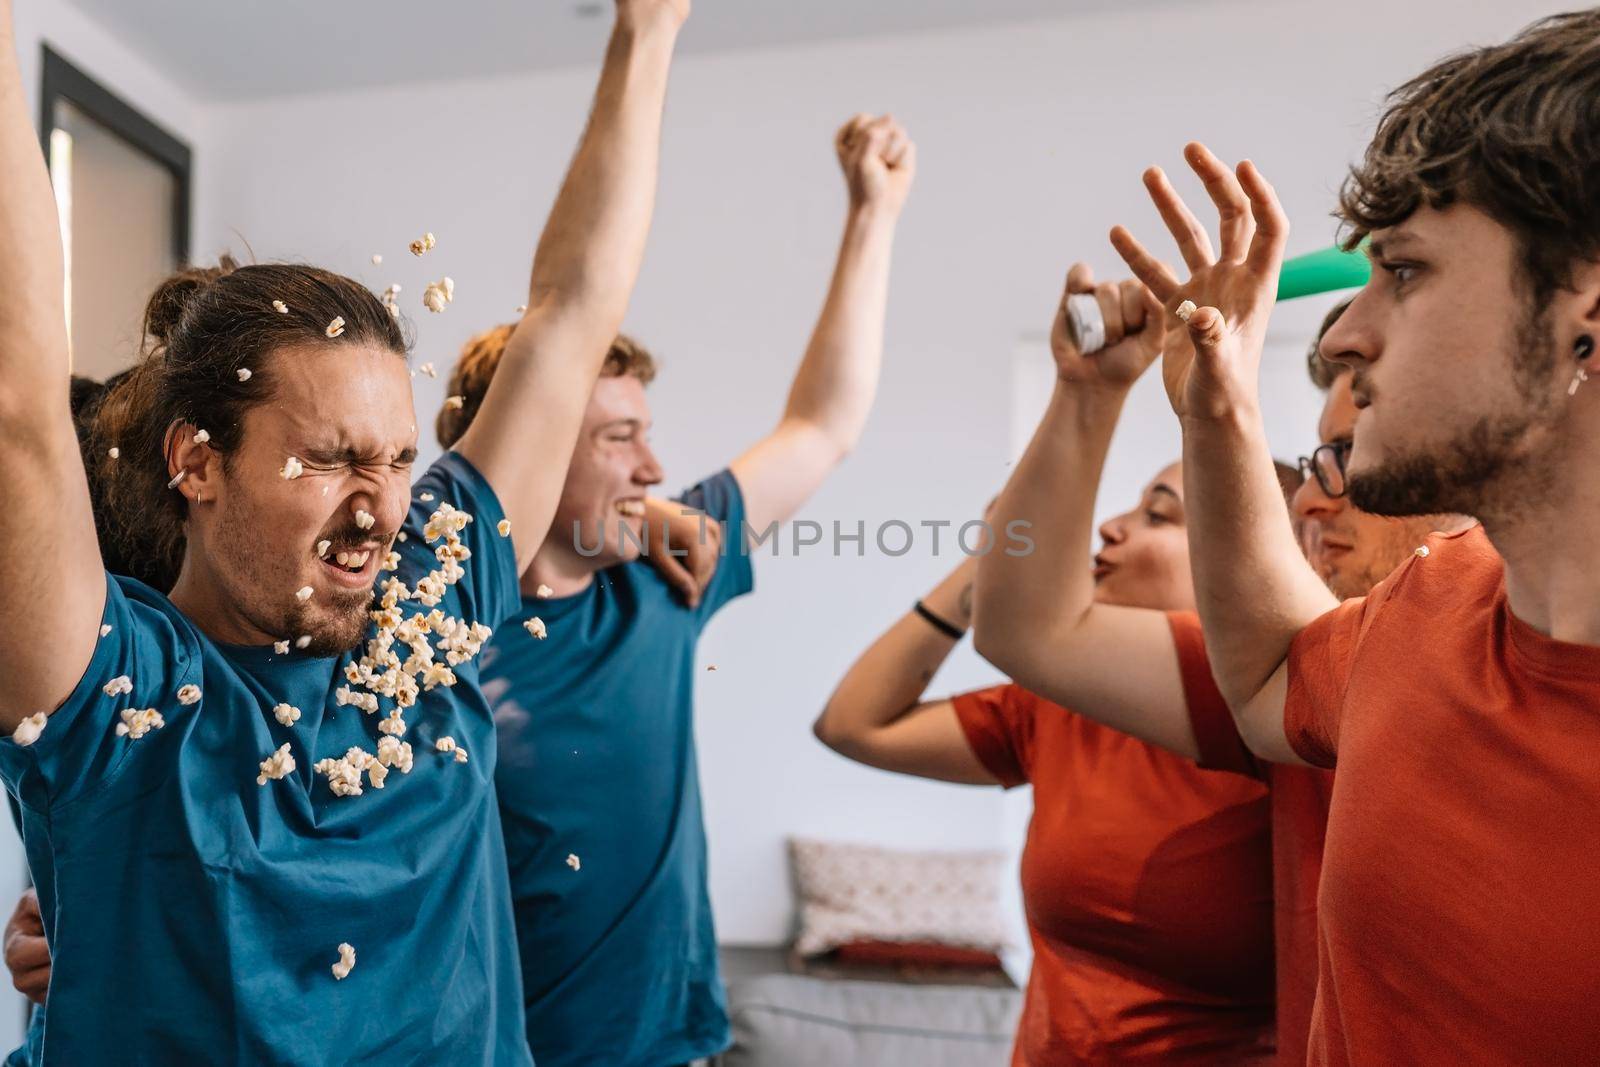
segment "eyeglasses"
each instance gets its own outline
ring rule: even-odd
[[[1345,467],[1354,442],[1348,440],[1319,446],[1310,457],[1301,456],[1298,460],[1298,466],[1303,480],[1314,476],[1323,493],[1330,498],[1341,498],[1348,490]]]

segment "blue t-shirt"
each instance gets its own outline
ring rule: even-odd
[[[42,1064],[532,1064],[522,1028],[519,972],[494,783],[494,724],[472,660],[453,667],[459,682],[424,692],[404,714],[414,764],[408,774],[394,766],[380,790],[363,777],[362,795],[337,796],[312,765],[355,746],[376,753],[389,698],[376,715],[335,701],[353,654],[332,658],[215,643],[200,632],[166,597],[131,579],[108,581],[103,635],[83,679],[30,747],[0,740],[0,774],[22,804],[24,838],[53,958],[42,1045]],[[468,462],[453,453],[440,458],[415,486],[397,576],[409,586],[438,565],[422,526],[443,501],[474,516],[458,536],[472,555],[436,607],[445,615],[496,627],[516,608],[518,570],[496,495]],[[126,709],[156,708],[165,722],[138,738],[114,731]],[[297,767],[285,777],[259,784],[260,763],[287,741]],[[340,981],[330,971],[345,941],[356,949],[355,967]],[[469,753],[465,764],[434,747],[447,734]],[[301,709],[298,722],[283,726],[272,710],[281,702]],[[124,674],[132,692],[109,697],[102,686]],[[176,695],[186,684],[200,687],[200,700],[185,705]],[[406,616],[430,608],[407,600]]]
[[[751,564],[742,544],[743,500],[734,476],[725,470],[686,493],[682,500],[724,523],[725,555],[697,610],[688,609],[645,559],[603,570],[585,591],[570,597],[525,600],[516,623],[538,616],[549,630],[543,641],[508,623],[483,654],[482,678],[499,730],[498,786],[523,970],[528,1038],[540,1067],[663,1067],[716,1053],[728,1045],[729,1035],[707,887],[706,851],[693,733],[694,660],[697,641],[707,621],[722,605],[752,589]]]

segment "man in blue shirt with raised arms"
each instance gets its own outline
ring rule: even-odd
[[[689,0],[620,0],[591,118],[534,256],[528,304],[472,429],[412,487],[416,429],[403,340],[389,309],[355,281],[313,267],[266,265],[187,272],[158,289],[147,314],[149,345],[115,457],[121,519],[182,554],[171,595],[104,574],[64,381],[68,373],[60,230],[16,64],[10,0],[0,0],[0,292],[0,464],[8,471],[7,506],[0,514],[0,605],[29,635],[0,646],[0,774],[22,805],[24,838],[55,960],[38,1063],[216,1062],[530,1064],[494,785],[494,729],[474,659],[488,633],[518,609],[517,579],[545,540],[587,400],[636,278],[651,217],[667,71]]]
[[[706,851],[693,734],[694,659],[699,634],[719,607],[753,587],[743,527],[759,532],[795,513],[855,444],[869,415],[879,375],[893,235],[914,171],[914,146],[893,119],[857,116],[840,131],[836,146],[850,192],[844,237],[828,296],[777,427],[722,470],[691,488],[681,500],[722,524],[727,554],[700,595],[685,603],[640,555],[648,489],[663,478],[647,437],[652,418],[643,387],[654,375],[654,361],[636,342],[619,337],[591,396],[551,534],[522,576],[522,609],[484,652],[483,679],[500,735],[497,779],[523,971],[528,1039],[541,1067],[667,1067],[720,1052],[730,1040],[707,889]],[[493,330],[471,344],[457,366],[450,392],[465,397],[461,408],[440,413],[441,443],[474,431],[476,398],[506,367]]]

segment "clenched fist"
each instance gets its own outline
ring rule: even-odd
[[[1141,282],[1131,279],[1118,283],[1095,283],[1090,267],[1079,262],[1070,269],[1063,295],[1055,313],[1050,343],[1060,379],[1070,383],[1127,390],[1162,352],[1166,329],[1164,308]],[[1068,328],[1068,297],[1078,294],[1093,294],[1104,319],[1106,346],[1099,351],[1085,355],[1079,350]]]
[[[878,207],[897,214],[903,206],[915,175],[916,148],[903,127],[889,115],[875,117],[859,113],[842,126],[835,138],[835,148],[848,185],[852,207]]]

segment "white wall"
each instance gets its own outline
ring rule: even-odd
[[[32,116],[37,124],[41,44],[46,44],[195,148],[196,176],[203,176],[207,150],[203,104],[168,76],[62,0],[15,0],[14,20],[20,66]],[[0,818],[0,913],[9,916],[15,897],[25,884],[26,868],[21,846],[9,818]],[[5,980],[0,983],[0,1049],[9,1050],[20,1041],[26,1005]],[[196,201],[204,196],[196,189]]]
[[[666,362],[654,392],[658,441],[674,489],[717,467],[772,424],[824,289],[844,200],[828,144],[834,125],[856,110],[894,110],[919,140],[922,171],[901,231],[881,402],[859,451],[804,514],[818,521],[966,519],[1003,480],[1011,453],[1011,395],[1013,352],[1047,325],[1068,262],[1082,256],[1108,274],[1118,267],[1104,234],[1119,219],[1155,241],[1161,231],[1137,178],[1148,162],[1179,168],[1183,141],[1200,137],[1229,159],[1249,153],[1275,182],[1296,224],[1292,252],[1330,243],[1332,191],[1365,142],[1382,92],[1450,48],[1502,38],[1552,5],[1533,3],[1233,1],[1087,15],[1032,25],[686,59],[675,73],[656,234],[628,323]],[[406,311],[420,315],[418,357],[448,365],[463,338],[519,305],[532,243],[579,130],[593,70],[266,101],[217,110],[196,248],[251,245],[260,258],[298,258],[345,270],[379,287],[400,280]],[[705,639],[699,730],[719,928],[728,942],[776,941],[791,916],[781,841],[789,832],[947,846],[987,845],[1014,837],[1023,807],[991,793],[896,779],[848,764],[821,749],[808,734],[811,720],[850,658],[955,562],[933,557],[924,549],[900,559],[807,556],[759,562],[759,595],[730,609]],[[1327,300],[1287,306],[1274,328],[1275,360],[1266,373],[1269,430],[1280,456],[1309,447],[1319,403],[1297,359]],[[1177,454],[1177,434],[1154,377],[1139,386],[1111,458],[1103,511],[1124,508],[1154,470]],[[445,316],[427,318],[417,305],[425,280],[449,272],[460,295]],[[963,649],[933,687],[942,692],[983,683],[994,675]],[[418,410],[431,419],[444,383],[418,378]],[[440,245],[420,263],[403,246],[426,228]]]

